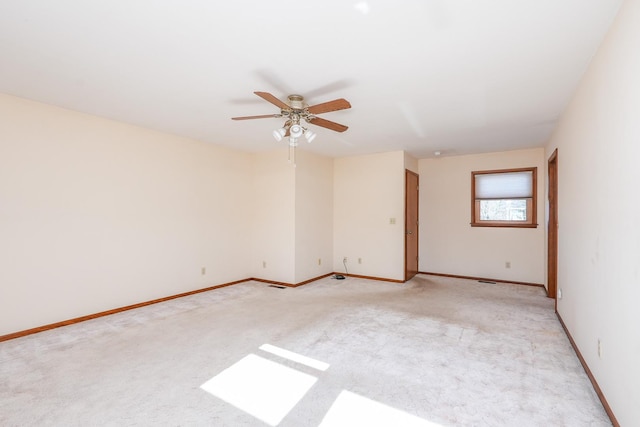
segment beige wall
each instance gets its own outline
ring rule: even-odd
[[[640,202],[637,196],[637,188],[640,181],[640,53],[640,1],[625,1],[610,31],[592,62],[547,148],[547,158],[558,147],[559,181],[559,258],[558,283],[563,298],[558,300],[558,310],[621,425],[626,426],[637,425],[640,418],[640,328],[640,225]],[[601,357],[598,356],[598,339],[601,343]]]
[[[333,159],[298,150],[296,173],[295,204],[296,223],[295,238],[295,283],[298,283],[333,272],[332,258],[333,252]]]
[[[253,248],[252,277],[288,283],[295,283],[295,167],[287,161],[287,150],[283,149],[253,155],[252,223],[248,225],[253,227],[251,246],[247,249]]]
[[[296,164],[289,163],[287,149],[253,155],[253,199],[252,242],[252,277],[291,284],[297,283],[332,272],[333,176],[333,159],[298,150],[296,156]]]
[[[245,225],[249,223],[250,156],[237,152],[5,95],[0,95],[0,258],[0,335],[114,308],[248,277],[245,255],[250,236]]]
[[[415,173],[419,173],[419,164],[418,159],[415,158],[408,153],[404,152],[405,163],[405,169],[406,169]]]
[[[423,159],[419,161],[420,186],[420,271],[544,284],[544,202],[546,170],[544,160],[544,149],[534,149],[476,155]],[[538,228],[517,228],[471,227],[471,171],[529,167],[538,166]],[[511,262],[511,268],[505,268],[505,262]]]
[[[333,233],[334,249],[333,267],[335,271],[344,272],[343,257],[348,257],[347,266],[349,273],[396,280],[404,280],[404,195],[405,163],[404,151],[334,159],[334,229]],[[395,224],[390,224],[390,218],[395,219]],[[358,264],[358,258],[362,258],[362,263]]]

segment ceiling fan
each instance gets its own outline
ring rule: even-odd
[[[343,132],[347,130],[347,126],[318,117],[316,115],[328,112],[341,110],[351,108],[351,104],[346,100],[342,98],[327,102],[310,106],[305,103],[303,96],[294,94],[287,96],[287,102],[282,101],[270,93],[256,91],[255,94],[274,105],[280,108],[280,114],[275,114],[239,117],[233,117],[232,120],[244,120],[266,118],[279,118],[283,117],[287,120],[281,128],[274,130],[273,135],[276,140],[280,141],[285,137],[289,137],[289,143],[290,147],[295,147],[299,138],[303,135],[309,143],[316,137],[315,133],[309,130],[300,123],[303,120],[308,123],[338,132]]]

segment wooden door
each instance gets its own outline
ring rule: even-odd
[[[405,281],[409,280],[415,276],[418,272],[418,246],[419,242],[418,237],[418,223],[419,177],[416,173],[406,170],[405,177],[406,182],[405,189]]]
[[[548,160],[548,192],[549,214],[547,236],[548,247],[547,250],[547,277],[548,297],[552,298],[556,298],[557,292],[558,236],[558,165],[557,148]]]

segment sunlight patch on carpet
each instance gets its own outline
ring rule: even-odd
[[[351,392],[343,390],[334,402],[318,427],[375,426],[429,427],[443,427],[439,424],[433,423],[403,411],[375,401]]]
[[[264,344],[258,348],[264,351],[310,367],[321,371],[325,371],[329,368],[329,364],[303,355],[268,344]]]
[[[315,383],[318,378],[263,358],[253,354],[249,354],[231,366],[201,385],[202,389],[272,426],[278,425],[282,420],[296,405]]]

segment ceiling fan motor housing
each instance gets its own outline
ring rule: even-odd
[[[306,108],[306,104],[304,102],[304,97],[300,95],[293,94],[288,96],[289,103],[290,107],[294,110],[303,110]]]

